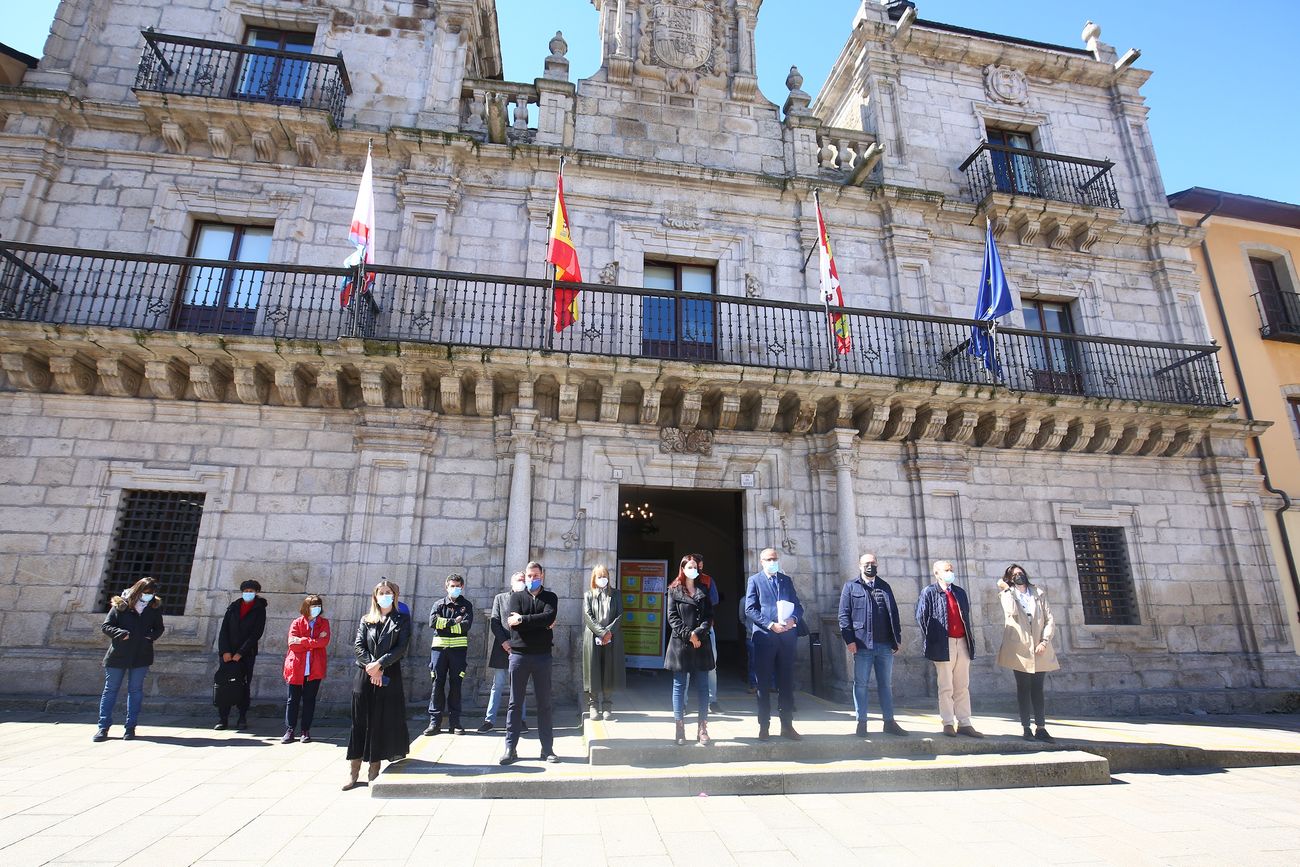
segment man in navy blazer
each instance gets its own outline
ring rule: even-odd
[[[775,670],[782,737],[798,741],[802,737],[792,726],[794,665],[797,648],[797,624],[803,618],[804,612],[791,578],[780,571],[779,556],[775,549],[767,548],[760,553],[762,571],[750,576],[747,583],[745,612],[748,630],[752,638],[757,683],[759,738],[766,741],[770,734],[770,690]]]

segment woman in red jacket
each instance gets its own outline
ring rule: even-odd
[[[330,639],[329,621],[322,616],[323,600],[319,595],[307,595],[300,608],[300,616],[291,623],[288,635],[288,648],[284,664],[284,675],[288,688],[285,723],[286,731],[281,743],[294,742],[299,719],[299,711],[301,705],[302,743],[312,742],[310,731],[320,684],[326,673],[327,665],[325,649]]]

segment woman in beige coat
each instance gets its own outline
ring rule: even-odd
[[[1000,600],[1004,615],[1003,639],[997,661],[998,665],[1012,670],[1015,678],[1024,739],[1053,743],[1054,739],[1045,729],[1044,706],[1044,674],[1060,668],[1052,646],[1055,630],[1054,619],[1043,590],[1030,583],[1022,566],[1012,563],[998,583]],[[1031,732],[1030,723],[1031,706],[1037,730]]]
[[[613,693],[625,686],[624,651],[621,625],[623,612],[621,596],[611,583],[608,568],[598,564],[591,571],[589,588],[583,598],[583,682],[588,704],[589,719],[613,719],[612,705]]]

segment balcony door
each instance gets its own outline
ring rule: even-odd
[[[186,267],[173,323],[176,330],[233,334],[248,334],[254,331],[265,271],[203,265]],[[197,259],[266,264],[269,260],[272,231],[271,227],[256,227],[202,222],[197,226],[190,255]]]
[[[996,188],[999,192],[1038,196],[1040,187],[1034,158],[1028,155],[1012,154],[1003,151],[995,150],[990,152]],[[987,134],[989,143],[1026,151],[1033,150],[1031,133],[989,128]]]
[[[236,97],[282,104],[298,104],[302,102],[307,82],[308,62],[288,58],[248,54],[244,56],[236,83]],[[261,28],[251,28],[244,43],[253,47],[310,55],[314,44],[314,34]]]
[[[713,267],[667,263],[647,262],[644,267],[644,288],[680,292],[678,297],[644,297],[642,305],[642,352],[649,357],[711,360],[715,358],[716,305],[711,299],[715,292],[715,272]]]
[[[1074,334],[1074,330],[1069,308],[1066,304],[1026,300],[1023,309],[1026,328],[1044,334],[1032,336],[1029,340],[1029,358],[1035,391],[1060,394],[1083,394],[1082,364],[1075,342],[1051,337],[1051,334]]]
[[[1300,299],[1284,282],[1277,262],[1251,255],[1249,261],[1258,294],[1259,302],[1269,334],[1286,333],[1294,333],[1300,330]]]

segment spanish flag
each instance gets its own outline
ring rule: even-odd
[[[556,194],[551,223],[547,262],[555,267],[554,279],[558,282],[579,283],[582,279],[578,257],[571,238],[563,191],[562,165],[557,178]],[[578,289],[556,286],[554,290],[553,310],[554,330],[557,334],[576,322],[579,317],[578,308]]]
[[[820,253],[819,257],[820,287],[822,299],[827,306],[844,307],[842,290],[820,206],[819,197],[815,195]],[[848,322],[842,313],[828,311],[831,329],[834,336],[837,351],[840,355],[851,353],[851,341]]]

